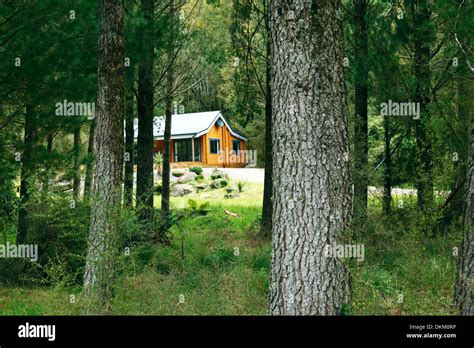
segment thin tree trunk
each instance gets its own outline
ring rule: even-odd
[[[88,300],[88,312],[107,312],[110,308],[110,304],[112,299],[119,228],[118,224],[120,211],[124,148],[123,144],[124,134],[124,79],[125,75],[124,60],[125,56],[124,31],[124,6],[122,0],[100,0],[100,29],[98,59],[98,93],[97,98],[98,108],[97,127],[95,133],[95,152],[97,156],[93,188],[93,202],[91,210],[91,217],[87,258],[84,279],[84,287],[85,295]]]
[[[391,213],[391,204],[392,174],[392,170],[391,147],[391,141],[390,122],[387,116],[385,116],[383,121],[384,131],[384,168],[383,181],[384,185],[383,198],[383,213],[384,217],[390,217]]]
[[[273,169],[272,152],[272,119],[271,74],[271,64],[270,60],[271,54],[271,44],[269,26],[268,2],[265,3],[265,25],[267,38],[266,43],[266,82],[265,105],[265,171],[264,184],[261,229],[260,233],[263,238],[267,238],[271,237],[272,225],[272,202],[273,188],[272,173]]]
[[[46,168],[45,171],[45,175],[43,179],[42,190],[42,200],[44,201],[46,198],[49,191],[49,187],[51,178],[51,173],[50,168]],[[53,151],[53,142],[54,140],[52,131],[50,131],[47,136],[47,152],[50,156],[51,155]]]
[[[136,205],[140,219],[143,223],[148,224],[152,222],[153,214],[153,185],[154,181],[153,172],[153,143],[154,139],[153,134],[153,113],[154,107],[153,96],[154,92],[153,79],[154,39],[153,32],[154,0],[142,0],[141,4],[144,14],[145,22],[142,40],[142,61],[138,69],[138,128],[137,151],[137,174]]]
[[[134,98],[130,85],[126,96],[126,113],[125,118],[126,122],[125,129],[125,151],[129,159],[125,161],[124,186],[124,205],[128,207],[133,207],[133,179],[134,157],[134,125],[133,102]]]
[[[415,127],[416,141],[418,152],[416,179],[418,208],[427,215],[432,208],[434,200],[432,164],[432,148],[430,130],[430,124],[431,120],[429,111],[430,97],[430,69],[429,65],[430,57],[430,48],[429,43],[430,31],[430,20],[431,12],[429,8],[428,0],[421,0],[416,3],[412,2],[412,10],[414,11],[415,31],[415,52],[414,72],[416,80],[416,87],[415,102],[420,103],[420,119],[415,121]]]
[[[94,158],[94,136],[96,121],[94,118],[90,123],[89,130],[89,134],[87,154],[87,160],[85,180],[84,187],[84,197],[89,197],[91,192],[93,177],[95,159]]]
[[[471,132],[471,144],[468,169],[466,180],[465,189],[466,193],[465,198],[465,206],[463,222],[464,236],[461,248],[461,253],[458,268],[458,274],[456,282],[454,298],[454,303],[461,315],[474,315],[474,307],[472,298],[473,294],[474,280],[474,196],[474,116],[473,118]]]
[[[21,159],[22,164],[20,178],[20,197],[18,215],[18,225],[16,242],[20,244],[24,243],[27,237],[28,223],[28,205],[30,197],[29,192],[32,176],[34,169],[32,154],[33,156],[33,149],[36,139],[36,117],[34,107],[29,104],[26,106],[24,130],[24,147]]]
[[[172,23],[173,25],[169,35],[169,43],[167,75],[167,84],[165,112],[164,150],[163,159],[162,184],[161,216],[163,228],[163,232],[169,227],[170,209],[170,176],[171,172],[170,167],[170,153],[172,118],[172,108],[174,85],[174,37],[173,33],[175,12],[174,4],[174,0],[172,0],[170,6],[169,13],[172,19]]]
[[[325,252],[328,245],[340,244],[341,234],[350,227],[352,209],[348,125],[347,95],[343,68],[344,48],[342,25],[340,18],[341,6],[340,1],[323,1],[295,0],[290,3],[285,0],[275,0],[270,3],[270,30],[272,42],[272,62],[273,172],[274,187],[273,206],[273,242],[269,305],[269,313],[275,315],[336,315],[340,313],[346,298],[347,274],[340,259],[329,257]]]
[[[363,227],[367,219],[367,208],[368,198],[367,194],[368,180],[368,116],[367,112],[368,94],[368,47],[367,42],[368,38],[367,29],[367,14],[368,0],[354,0],[354,17],[355,65],[355,123],[354,146],[354,225],[358,228]]]
[[[74,135],[73,158],[73,201],[78,202],[80,198],[80,187],[81,183],[80,168],[80,157],[81,153],[80,149],[81,143],[81,126],[79,123],[74,130]]]

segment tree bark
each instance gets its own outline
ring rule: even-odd
[[[133,102],[134,98],[133,93],[130,86],[128,87],[126,98],[125,133],[125,151],[128,156],[128,161],[125,161],[124,184],[124,205],[128,207],[133,207],[133,184],[134,152],[134,125]]]
[[[49,168],[45,168],[45,174],[43,180],[41,196],[42,195],[43,202],[46,198],[49,191],[50,182],[51,178],[51,172]],[[48,155],[51,155],[53,151],[53,144],[54,140],[52,131],[49,131],[47,137],[47,151]]]
[[[268,0],[265,7],[265,25],[267,38],[266,39],[266,54],[267,58],[266,65],[266,82],[265,105],[265,143],[264,147],[265,151],[265,173],[264,182],[263,201],[261,227],[260,233],[263,238],[267,238],[271,237],[272,225],[272,202],[273,188],[272,173],[273,169],[272,152],[272,110],[271,71],[271,64],[270,60],[271,54],[271,45],[269,25],[269,17]]]
[[[16,240],[17,244],[21,244],[25,242],[27,236],[28,224],[28,205],[30,197],[29,192],[31,176],[32,176],[34,170],[33,159],[33,148],[36,141],[36,117],[34,107],[29,104],[26,107],[24,129],[24,146],[23,153],[21,157],[21,162],[22,164],[20,178],[20,197],[18,215],[18,221],[17,236]]]
[[[420,103],[420,119],[415,120],[415,129],[417,149],[417,170],[416,175],[417,197],[418,208],[427,215],[433,207],[434,199],[432,165],[432,148],[430,132],[430,124],[431,120],[429,111],[430,97],[430,69],[429,65],[430,59],[430,36],[431,36],[429,23],[431,14],[429,7],[428,0],[421,0],[416,3],[412,1],[412,10],[414,13],[415,26],[414,41],[415,50],[414,73],[416,80],[415,102]]]
[[[84,197],[89,197],[91,192],[93,177],[95,159],[94,158],[95,154],[94,153],[94,136],[96,121],[94,118],[90,123],[89,130],[88,146],[87,153],[87,160],[85,180],[84,187]]]
[[[80,171],[80,157],[81,153],[80,149],[81,143],[81,124],[77,124],[74,130],[74,134],[73,157],[73,201],[78,202],[80,198],[80,184],[81,180]]]
[[[142,0],[141,3],[145,21],[141,45],[142,61],[138,68],[138,128],[137,151],[137,172],[136,205],[140,220],[146,224],[151,223],[153,216],[153,185],[154,181],[153,172],[153,143],[154,139],[153,132],[153,113],[154,107],[153,96],[154,92],[153,79],[154,46],[153,25],[153,21],[155,0]]]
[[[368,116],[367,112],[368,94],[368,53],[367,14],[368,0],[354,0],[354,18],[355,66],[355,112],[354,157],[354,226],[358,228],[363,227],[367,219],[367,209],[368,197],[367,193],[368,181]]]
[[[465,191],[465,205],[463,222],[464,236],[461,248],[461,253],[458,268],[458,272],[455,289],[454,303],[461,315],[474,315],[474,309],[472,297],[473,296],[474,278],[474,196],[474,117],[471,126],[471,146],[470,150],[468,170],[466,178]]]
[[[327,245],[339,244],[341,235],[350,226],[352,209],[348,125],[347,95],[343,68],[344,48],[340,1],[276,0],[270,3],[270,30],[272,42],[272,70],[273,166],[274,194],[273,198],[272,259],[269,306],[269,313],[275,315],[336,315],[340,313],[346,298],[347,274],[340,259],[327,257],[325,251]]]
[[[162,182],[161,218],[162,221],[163,231],[168,230],[170,219],[170,176],[171,172],[170,167],[170,153],[172,118],[172,109],[174,86],[174,53],[175,37],[173,33],[174,28],[175,12],[174,0],[172,0],[170,5],[169,14],[171,18],[171,27],[169,35],[169,39],[167,77],[167,84],[165,112],[164,150],[163,159]]]
[[[91,210],[91,214],[88,250],[84,280],[85,297],[89,300],[88,312],[105,312],[109,310],[112,299],[119,228],[118,224],[121,204],[121,188],[123,171],[124,107],[124,78],[125,74],[124,63],[125,54],[124,33],[124,6],[122,0],[100,0],[100,27],[98,61],[97,127],[95,131],[95,151],[97,155],[93,188],[93,202]]]
[[[384,217],[390,217],[391,213],[391,200],[392,178],[392,170],[391,147],[391,141],[390,122],[387,116],[385,116],[383,121],[384,129],[384,166],[383,181],[384,185],[383,198],[383,204],[382,208]]]

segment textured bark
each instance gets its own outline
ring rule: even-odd
[[[271,64],[270,60],[271,54],[271,42],[270,38],[268,4],[266,4],[265,23],[267,37],[266,48],[267,61],[266,64],[266,82],[265,105],[265,173],[264,182],[263,201],[262,214],[261,229],[260,233],[263,238],[268,238],[271,236],[272,226],[272,210],[273,206],[272,200],[273,188],[272,173],[273,169],[272,138],[272,104],[271,85],[270,81],[271,77]]]
[[[383,126],[384,124],[384,168],[383,181],[384,185],[383,198],[383,215],[388,218],[391,214],[391,200],[392,178],[392,174],[391,143],[390,122],[388,117],[384,117]]]
[[[272,55],[273,173],[274,186],[273,205],[273,243],[269,306],[270,315],[336,315],[341,312],[346,293],[346,273],[340,259],[325,257],[326,244],[340,243],[341,233],[349,227],[351,218],[351,195],[350,164],[348,130],[348,115],[343,64],[344,53],[340,1],[276,0],[270,3],[270,30],[272,42]]]
[[[123,128],[124,112],[124,77],[125,73],[124,64],[124,9],[122,0],[100,0],[100,29],[98,59],[98,66],[97,123],[95,133],[95,144],[96,162],[93,189],[93,202],[91,210],[91,216],[88,249],[84,279],[84,289],[86,298],[90,301],[88,310],[103,312],[109,309],[113,291],[118,235],[118,217],[121,201],[121,189],[123,169],[123,159],[124,149],[123,142],[124,132]]]
[[[46,168],[43,180],[42,187],[41,198],[43,202],[47,197],[49,190],[50,183],[51,177],[51,172],[49,168]],[[47,136],[47,153],[50,155],[53,151],[53,140],[54,142],[53,133],[49,132]]]
[[[126,99],[125,132],[125,152],[128,153],[129,159],[128,161],[125,161],[124,184],[124,205],[128,207],[133,207],[133,178],[134,156],[134,125],[133,102],[134,98],[133,93],[130,86],[128,86],[127,94]]]
[[[87,159],[86,171],[84,187],[84,197],[89,197],[91,192],[92,184],[93,180],[94,162],[94,137],[96,121],[92,120],[89,127],[89,136],[88,140]]]
[[[354,0],[354,21],[355,63],[355,77],[354,82],[355,86],[355,113],[354,146],[354,225],[361,228],[365,223],[367,219],[367,208],[368,198],[367,194],[368,180],[368,116],[367,112],[368,94],[368,67],[367,56],[368,52],[367,37],[367,14],[368,0]]]
[[[174,53],[175,37],[173,33],[173,28],[171,28],[169,36],[168,48],[167,77],[167,81],[165,107],[165,122],[163,159],[162,182],[161,217],[164,231],[169,227],[170,204],[170,145],[172,121],[172,109],[174,85],[174,61],[175,57]],[[172,24],[174,24],[175,11],[174,0],[170,2],[169,14],[172,19]]]
[[[465,201],[464,220],[464,236],[461,248],[461,253],[458,268],[458,273],[455,290],[455,306],[458,308],[461,315],[474,315],[473,297],[474,279],[474,117],[473,119],[471,133],[471,144],[468,170],[466,178],[465,193],[466,191]]]
[[[81,143],[81,126],[79,123],[74,130],[74,134],[73,157],[73,197],[74,201],[78,202],[80,198],[80,183],[81,179],[80,174],[80,157],[81,153],[80,149]]]
[[[22,168],[21,166],[20,183],[20,198],[18,214],[18,221],[17,236],[16,240],[18,244],[24,243],[27,237],[28,223],[28,205],[30,196],[29,193],[29,186],[32,174],[33,174],[34,168],[32,154],[33,156],[33,149],[36,139],[36,118],[35,111],[32,105],[27,105],[25,114],[24,135],[24,149],[21,158]]]
[[[430,135],[430,115],[429,111],[430,97],[430,44],[429,46],[430,29],[429,20],[430,22],[431,12],[429,8],[428,0],[421,0],[416,3],[412,2],[412,11],[414,12],[415,30],[414,40],[415,50],[414,72],[416,80],[415,102],[420,103],[420,119],[415,121],[415,127],[417,150],[417,170],[416,175],[417,197],[418,208],[427,215],[433,206],[434,200],[432,165],[432,147]]]
[[[141,221],[145,223],[151,223],[153,214],[153,116],[153,96],[154,92],[153,77],[154,43],[153,30],[154,0],[142,0],[141,3],[145,21],[141,45],[141,63],[138,68],[138,128],[137,151],[137,174],[136,205],[139,215]]]

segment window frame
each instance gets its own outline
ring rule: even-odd
[[[209,138],[209,153],[212,154],[220,154],[221,151],[220,142],[221,139],[217,138]],[[213,152],[212,149],[212,142],[215,141],[217,142],[217,152]]]
[[[232,140],[232,153],[235,154],[240,154],[241,148],[241,141],[239,140]],[[234,144],[237,143],[238,145],[238,151],[234,150]]]

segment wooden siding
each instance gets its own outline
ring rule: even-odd
[[[245,167],[247,163],[245,163],[245,153],[241,153],[239,157],[231,157],[232,145],[233,140],[240,140],[240,150],[245,152],[246,148],[246,142],[232,135],[227,127],[219,127],[216,122],[207,133],[200,137],[201,143],[201,162],[174,162],[174,141],[171,139],[170,158],[170,162],[175,163],[172,167],[176,168],[181,167],[186,167],[196,165],[212,167]],[[210,139],[220,139],[220,148],[222,155],[210,153]],[[163,152],[164,146],[164,140],[155,140],[154,151],[158,151]]]

